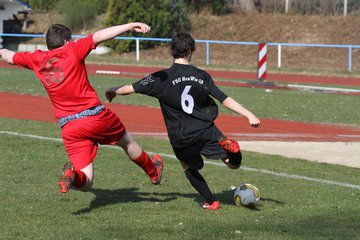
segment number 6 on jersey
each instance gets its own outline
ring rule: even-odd
[[[193,111],[194,105],[194,101],[193,97],[189,94],[191,87],[192,86],[188,85],[186,86],[185,86],[184,90],[181,96],[181,104],[183,111],[189,114],[191,114]]]

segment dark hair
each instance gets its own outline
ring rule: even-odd
[[[170,52],[172,56],[176,59],[177,58],[184,58],[188,56],[194,52],[195,50],[195,42],[194,40],[189,34],[185,33],[178,33],[174,35],[173,36],[170,45]]]
[[[47,32],[46,35],[46,40],[47,48],[50,50],[61,47],[65,44],[64,43],[65,40],[70,41],[71,39],[72,32],[69,28],[64,25],[60,24],[54,24],[49,27]]]

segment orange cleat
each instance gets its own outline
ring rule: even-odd
[[[155,178],[151,178],[151,180],[152,184],[156,185],[160,184],[162,175],[163,168],[164,164],[162,159],[160,155],[159,154],[155,154],[152,159],[152,161],[154,164],[158,172],[157,176]]]
[[[62,193],[67,193],[69,190],[73,181],[74,181],[75,177],[75,170],[72,163],[68,162],[66,162],[63,168],[62,175],[60,175],[58,179],[59,191]]]
[[[236,141],[232,139],[226,138],[226,139],[219,141],[219,143],[225,150],[225,151],[233,153],[236,153],[240,151],[240,147],[237,141]]]
[[[203,206],[203,209],[212,210],[219,210],[220,208],[220,203],[219,201],[215,201],[211,204],[210,205],[207,201]]]

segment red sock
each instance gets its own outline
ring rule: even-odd
[[[79,170],[76,170],[75,173],[75,178],[73,183],[71,184],[75,187],[79,189],[85,185],[87,178],[86,174],[83,172]]]
[[[141,155],[137,158],[133,160],[132,161],[142,168],[148,176],[153,177],[154,177],[155,174],[157,174],[157,172],[156,168],[146,152],[144,151],[142,151]]]

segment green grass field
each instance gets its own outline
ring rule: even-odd
[[[92,190],[88,194],[73,190],[66,194],[58,193],[56,181],[63,164],[68,160],[59,136],[59,129],[56,124],[1,118],[0,153],[0,199],[1,239],[359,239],[360,233],[359,216],[360,188],[360,170],[341,166],[329,165],[248,152],[244,152],[244,168],[234,171],[220,165],[213,165],[218,161],[207,161],[202,172],[210,186],[221,202],[223,208],[217,212],[206,211],[198,207],[203,201],[189,184],[179,164],[172,154],[171,148],[167,140],[152,138],[136,138],[139,142],[151,155],[156,152],[164,155],[165,164],[163,181],[160,186],[153,186],[142,170],[128,160],[122,149],[101,147],[95,162],[95,182]],[[260,190],[261,198],[258,208],[254,210],[237,207],[233,201],[232,185],[238,185],[244,182],[254,183]]]
[[[209,185],[221,202],[222,210],[213,212],[204,210],[199,207],[203,201],[188,182],[172,152],[168,140],[137,136],[138,141],[149,154],[159,153],[164,156],[165,165],[162,185],[154,187],[144,172],[129,160],[121,149],[109,147],[100,147],[95,163],[95,180],[92,191],[85,193],[73,190],[66,194],[59,193],[57,189],[57,178],[67,158],[60,136],[60,130],[57,124],[4,118],[0,118],[0,239],[225,239],[360,239],[360,169],[311,162],[244,151],[243,169],[233,171],[225,167],[217,161],[207,161],[202,172]],[[350,96],[275,90],[270,94],[260,89],[247,89],[231,87],[221,87],[228,93],[260,116],[312,122],[325,122],[360,126],[359,105],[358,97]],[[0,69],[0,91],[41,95],[46,94],[31,72],[7,69]],[[259,206],[254,210],[237,207],[234,203],[231,185],[239,185],[244,182],[251,182],[259,188],[261,195]],[[91,76],[91,82],[102,98],[104,90],[110,86],[131,83],[133,79]],[[156,100],[135,95],[116,99],[117,102],[157,106]]]

